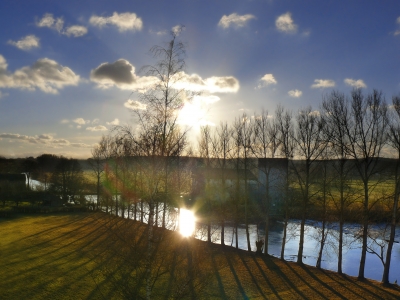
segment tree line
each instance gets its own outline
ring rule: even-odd
[[[325,235],[326,223],[331,211],[335,210],[339,226],[338,249],[338,272],[342,274],[342,258],[344,223],[349,210],[354,209],[361,210],[362,234],[362,247],[358,279],[364,279],[366,253],[370,250],[368,244],[369,225],[373,220],[370,212],[383,203],[391,208],[391,228],[384,267],[383,282],[387,283],[398,212],[400,144],[400,96],[393,97],[391,106],[386,103],[383,93],[377,90],[366,94],[360,89],[355,89],[348,96],[336,90],[323,97],[319,110],[313,110],[311,105],[294,113],[279,105],[272,116],[266,111],[252,115],[242,114],[231,124],[224,122],[215,127],[203,126],[197,145],[189,144],[187,136],[188,128],[178,125],[177,116],[185,101],[190,101],[194,93],[178,85],[184,69],[184,46],[174,37],[166,47],[153,47],[152,52],[160,61],[153,66],[146,67],[147,74],[158,78],[157,85],[138,95],[141,106],[133,110],[134,127],[117,126],[93,149],[92,158],[99,183],[102,170],[114,171],[104,175],[111,184],[115,192],[132,189],[133,201],[146,202],[149,207],[148,223],[156,226],[154,214],[158,214],[158,205],[162,203],[162,228],[165,224],[167,204],[180,206],[181,196],[194,197],[190,169],[184,162],[194,162],[183,158],[188,157],[200,157],[203,169],[217,168],[221,170],[219,188],[208,178],[205,186],[214,189],[211,193],[204,192],[201,198],[201,209],[205,212],[207,227],[207,239],[211,242],[212,212],[214,212],[222,229],[221,240],[224,245],[224,222],[228,216],[237,223],[240,217],[244,217],[248,250],[251,250],[249,234],[249,218],[254,211],[254,206],[250,200],[249,175],[264,173],[264,182],[258,182],[259,186],[263,186],[262,201],[266,235],[264,252],[268,254],[269,211],[272,186],[278,186],[284,192],[281,201],[285,224],[281,255],[283,259],[288,219],[295,214],[300,217],[300,238],[297,261],[302,264],[306,220],[317,206],[320,211]],[[281,179],[272,178],[273,168],[267,164],[258,164],[253,162],[272,158],[287,159],[289,167],[286,173],[280,174]],[[384,180],[390,180],[392,191],[377,199],[376,192]],[[391,172],[382,169],[382,156],[396,157],[396,165],[389,168]],[[231,179],[228,187],[227,175],[230,169],[243,170],[243,176],[237,175],[237,181]],[[111,158],[113,163],[105,168],[99,164]],[[324,236],[321,240],[321,254],[324,244]],[[118,201],[116,197],[116,210],[118,214]]]

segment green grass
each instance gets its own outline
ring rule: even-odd
[[[75,213],[69,214],[22,216],[12,219],[0,219],[0,299],[127,299],[136,281],[135,277],[141,270],[133,267],[142,260],[137,251],[141,245],[145,226],[135,222],[108,216],[104,214]],[[400,299],[400,290],[397,286],[390,288],[381,286],[378,282],[372,280],[360,282],[350,276],[340,276],[334,272],[318,270],[314,268],[281,261],[271,257],[262,257],[242,251],[237,251],[229,247],[224,250],[218,246],[195,240],[185,240],[178,234],[164,231],[154,263],[159,265],[161,271],[154,287],[154,299],[167,299],[172,297],[174,291],[187,290],[187,286],[178,284],[187,282],[187,248],[193,255],[194,290],[198,299],[360,299]],[[143,296],[144,290],[139,284],[137,292]],[[169,290],[172,284],[176,290]]]

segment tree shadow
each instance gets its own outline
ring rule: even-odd
[[[289,286],[292,291],[298,295],[295,296],[305,299],[306,299],[310,298],[299,289],[298,288],[282,270],[279,266],[276,265],[272,259],[267,258],[263,257],[262,261],[263,261],[265,265],[268,269],[273,270],[275,275],[276,275],[283,280],[286,285]],[[282,261],[286,266],[289,263]]]
[[[255,256],[252,256],[252,258],[254,262],[257,267],[259,272],[261,273],[263,278],[265,282],[268,286],[269,288],[274,294],[278,299],[282,299],[278,293],[276,289],[272,284],[268,278],[268,276],[267,276],[262,268],[259,263]],[[263,259],[268,259],[268,257],[263,257]]]

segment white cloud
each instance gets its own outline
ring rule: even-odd
[[[135,100],[128,99],[124,104],[125,107],[129,109],[136,110],[146,110],[147,105]]]
[[[64,22],[62,17],[55,19],[53,16],[53,14],[47,13],[35,24],[39,27],[45,27],[56,30],[59,32],[61,32],[62,28],[63,28]]]
[[[41,134],[40,136],[39,134],[39,139],[48,140],[52,140],[53,138],[53,136],[49,134]]]
[[[320,112],[318,111],[312,111],[307,115],[311,116],[318,117],[320,116]]]
[[[79,75],[76,75],[70,68],[62,66],[55,61],[47,58],[39,59],[31,66],[27,66],[17,70],[13,73],[7,72],[7,63],[3,56],[0,55],[0,88],[12,88],[25,89],[33,91],[39,89],[46,93],[57,94],[59,89],[61,89],[65,86],[73,85],[77,85],[80,79]]]
[[[65,124],[69,123],[69,120],[68,119],[64,119],[60,121],[61,124]]]
[[[298,98],[302,96],[302,91],[296,89],[294,90],[290,90],[288,93],[290,97]]]
[[[68,37],[72,36],[75,37],[79,37],[84,35],[87,34],[88,31],[86,27],[78,25],[74,25],[67,28],[66,29],[64,34],[68,36]]]
[[[99,123],[99,119],[97,118],[95,119],[93,119],[91,123],[94,124],[98,124]]]
[[[114,126],[119,125],[119,119],[117,118],[115,119],[114,120],[110,122],[106,122],[107,125],[116,125]]]
[[[395,31],[394,34],[395,36],[400,35],[400,29],[399,29]],[[400,16],[396,19],[396,23],[399,24],[400,24]]]
[[[22,50],[30,50],[30,49],[39,47],[39,41],[40,39],[34,35],[29,35],[27,36],[22,38],[18,41],[15,41],[9,40],[8,43]]]
[[[72,147],[79,148],[92,148],[93,146],[94,145],[90,145],[83,143],[72,143],[68,144]]]
[[[82,125],[86,124],[86,121],[82,118],[77,118],[72,121],[77,124]]]
[[[292,13],[288,12],[284,14],[283,14],[277,18],[275,24],[277,29],[280,31],[287,33],[296,33],[297,31],[298,26],[295,24],[291,16],[291,14]]]
[[[14,139],[19,140],[20,140],[32,143],[37,143],[39,142],[39,138],[37,137],[22,135],[18,134],[6,133],[2,133],[1,135],[0,133],[0,138]]]
[[[97,83],[98,87],[106,89],[115,86],[122,89],[141,91],[148,89],[158,82],[157,77],[147,76],[139,76],[135,74],[135,67],[126,60],[124,59],[120,59],[112,63],[103,63],[99,66],[91,71],[90,77],[91,81]],[[205,79],[202,79],[199,75],[195,74],[190,75],[180,71],[172,81],[177,82],[172,88],[181,89],[192,91],[215,93],[226,93],[237,92],[239,89],[239,82],[234,76],[217,77],[213,76]]]
[[[176,84],[175,88],[198,92],[219,93],[235,93],[240,89],[239,82],[235,77],[231,76],[224,76],[220,77],[214,76],[204,79],[202,79],[199,75],[195,74],[190,75],[183,72],[176,75],[179,80]]]
[[[265,87],[269,85],[274,84],[276,85],[277,83],[276,79],[274,78],[273,74],[265,74],[259,81],[259,83],[256,88],[260,89],[261,88]]]
[[[345,80],[344,78],[344,82],[348,85],[356,88],[365,88],[367,87],[363,80],[361,79],[355,80],[350,78],[346,78]]]
[[[53,135],[47,134],[42,134],[38,136],[37,135],[33,136],[29,136],[25,135],[9,133],[1,133],[0,138],[8,139],[13,140],[19,140],[19,141],[31,143],[36,144],[42,144],[54,147],[58,147],[69,146],[76,147],[91,148],[92,146],[87,144],[81,143],[70,143],[68,140],[64,139],[54,139]]]
[[[86,130],[91,131],[107,131],[107,128],[105,126],[101,125],[98,125],[94,127],[87,127]]]
[[[181,25],[177,25],[173,27],[172,27],[171,31],[177,36],[183,31],[185,30],[185,27]]]
[[[142,89],[151,86],[157,82],[157,79],[154,77],[145,76],[141,77],[135,74],[135,67],[128,62],[128,61],[124,59],[120,59],[112,63],[103,63],[99,66],[91,71],[90,78],[92,81],[98,84],[98,87],[106,89],[115,86],[121,89],[133,90]]]
[[[231,27],[231,26],[238,27],[244,27],[249,20],[257,18],[253,15],[249,14],[242,15],[238,15],[237,13],[233,13],[228,16],[224,14],[217,25],[225,29]]]
[[[207,78],[203,81],[205,82],[205,87],[201,90],[206,91],[207,91],[211,93],[236,93],[239,89],[239,82],[235,77],[231,76],[219,77],[214,76],[212,77]]]
[[[108,24],[114,25],[121,31],[133,30],[134,31],[142,29],[143,23],[141,19],[134,13],[130,13],[128,12],[119,14],[115,11],[112,16],[108,17],[103,17],[94,15],[90,18],[89,22],[94,26],[102,27]]]
[[[324,88],[333,87],[335,86],[335,82],[333,80],[327,79],[315,79],[314,82],[315,83],[311,85],[311,88]]]
[[[135,67],[128,62],[128,61],[124,59],[120,59],[112,63],[103,63],[95,69],[91,71],[91,79],[100,81],[109,80],[117,85],[120,84],[131,84],[136,81],[137,76],[135,74]]]
[[[61,34],[65,35],[69,37],[73,36],[74,37],[79,37],[85,35],[88,31],[86,27],[79,25],[74,25],[67,27],[64,31],[63,29],[64,25],[64,21],[62,17],[55,19],[52,14],[48,13],[47,13],[35,24],[39,27],[46,27],[57,31]]]
[[[152,34],[155,34],[160,36],[163,35],[167,34],[167,30],[165,30],[155,31],[151,29],[148,31]]]

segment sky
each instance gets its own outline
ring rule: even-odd
[[[198,96],[185,106],[179,117],[181,124],[191,126],[190,137],[194,138],[199,127],[204,124],[217,125],[222,121],[230,123],[244,113],[251,117],[265,108],[272,116],[278,104],[294,112],[309,106],[318,111],[323,98],[335,89],[348,95],[353,88],[362,88],[366,94],[375,89],[383,91],[387,101],[400,93],[400,4],[398,0],[375,1],[371,0],[175,0],[114,0],[59,1],[55,0],[1,0],[0,5],[0,157],[36,157],[44,153],[48,153],[77,158],[89,158],[92,147],[115,125],[128,125],[133,123],[131,108],[140,106],[138,95],[152,81],[142,70],[142,66],[151,65],[157,61],[148,51],[155,45],[164,46],[171,38],[170,33],[180,26],[185,27],[178,37],[186,46],[184,82],[189,90],[199,92]]]

